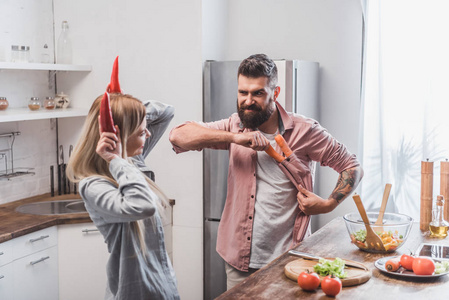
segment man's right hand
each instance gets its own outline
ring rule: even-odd
[[[240,133],[234,134],[233,141],[233,143],[246,147],[250,148],[256,151],[262,151],[266,149],[270,143],[268,139],[261,133],[258,131],[254,131],[250,132]]]

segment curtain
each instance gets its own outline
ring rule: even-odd
[[[364,33],[362,91],[362,121],[361,137],[363,153],[361,158],[365,174],[360,187],[360,193],[367,210],[375,211],[379,209],[385,184],[391,182],[392,188],[386,211],[407,214],[419,222],[421,171],[421,161],[429,160],[434,162],[434,199],[439,193],[440,161],[449,159],[449,20],[447,16],[449,1],[445,0],[360,0],[364,11]]]

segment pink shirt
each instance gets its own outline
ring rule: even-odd
[[[256,190],[256,152],[252,149],[231,143],[213,147],[215,149],[229,149],[229,163],[227,197],[218,230],[217,245],[217,251],[225,261],[237,269],[243,271],[248,271],[249,266]],[[355,155],[351,154],[344,145],[340,143],[315,121],[296,114],[286,112],[280,104],[275,102],[280,115],[279,130],[289,146],[304,165],[312,169],[313,161],[317,161],[323,166],[329,166],[339,173],[345,170],[359,165]],[[251,131],[250,129],[242,128],[238,114],[234,113],[230,118],[208,123],[199,123],[202,125],[214,129],[223,130],[237,133]],[[309,217],[304,215],[298,207],[298,213],[293,230],[293,243],[295,244],[301,241],[309,224]],[[175,152],[179,153],[187,151],[173,144]],[[307,172],[305,176],[312,177],[311,172]],[[311,181],[313,178],[304,178],[304,181]],[[181,127],[187,123],[177,126]]]

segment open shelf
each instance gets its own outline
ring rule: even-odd
[[[47,110],[43,108],[37,111],[32,111],[28,108],[9,108],[3,111],[0,111],[0,123],[7,122],[33,120],[45,119],[56,118],[77,117],[82,116],[87,116],[89,108],[73,108],[59,109]]]
[[[4,62],[0,62],[0,70],[32,70],[55,71],[86,71],[88,72],[92,70],[92,67],[89,65],[53,64],[45,63],[22,63]]]

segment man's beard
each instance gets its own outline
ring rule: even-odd
[[[271,98],[268,104],[264,110],[258,105],[260,104],[255,103],[249,106],[243,104],[239,107],[237,100],[237,109],[239,117],[241,121],[245,128],[248,128],[254,130],[267,121],[275,110],[275,106],[271,104],[274,102]],[[247,109],[251,109],[251,112],[245,110]]]

